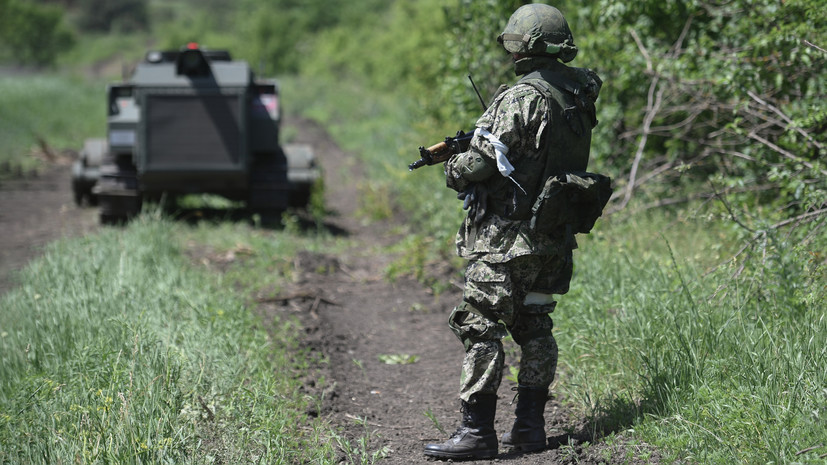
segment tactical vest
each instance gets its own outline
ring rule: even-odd
[[[490,189],[498,201],[492,205],[492,210],[500,216],[513,220],[530,220],[534,214],[533,208],[548,179],[573,172],[585,172],[588,166],[592,129],[597,123],[594,104],[601,83],[597,75],[589,70],[567,67],[561,64],[555,69],[540,69],[527,74],[516,84],[526,84],[537,90],[544,98],[547,104],[547,121],[542,138],[543,146],[538,157],[523,157],[516,166],[512,176],[522,189],[520,189],[510,180],[495,176]]]

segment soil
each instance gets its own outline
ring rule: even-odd
[[[459,374],[464,349],[446,325],[449,312],[461,299],[461,282],[437,296],[414,279],[400,278],[390,283],[384,272],[394,258],[382,247],[400,241],[393,220],[367,222],[356,214],[359,208],[358,187],[364,177],[354,156],[339,149],[322,128],[312,122],[298,119],[285,122],[297,132],[294,142],[311,144],[325,171],[326,205],[330,213],[325,224],[332,232],[348,236],[355,245],[339,255],[302,252],[295,261],[295,279],[277,298],[259,299],[251,295],[264,321],[272,321],[272,316],[298,315],[305,328],[304,346],[325,361],[304,376],[305,391],[322,399],[320,409],[313,408],[307,413],[328,419],[354,449],[340,452],[340,463],[361,462],[354,452],[361,449],[356,440],[369,432],[368,453],[384,449],[385,455],[375,463],[400,464],[439,462],[422,454],[424,444],[444,441],[456,427],[460,417],[458,396]],[[18,283],[15,272],[40,253],[44,245],[60,237],[85,234],[97,229],[97,210],[73,205],[68,164],[53,165],[34,178],[0,182],[0,295]],[[551,399],[545,413],[550,448],[533,454],[516,454],[502,450],[496,459],[468,462],[475,463],[546,464],[550,463],[575,464],[658,463],[658,453],[644,446],[607,445],[600,434],[594,434],[588,422],[567,410],[558,399]],[[505,380],[500,390],[496,426],[499,435],[509,430],[514,418],[511,402],[513,382]],[[451,270],[435,269],[441,276],[452,277]]]
[[[49,164],[37,171],[10,178],[11,173],[4,173],[0,180],[0,295],[19,283],[17,272],[33,257],[39,255],[47,244],[63,237],[79,236],[96,230],[98,226],[97,219],[97,212],[92,209],[81,209],[74,204],[71,186],[70,164],[64,160]]]

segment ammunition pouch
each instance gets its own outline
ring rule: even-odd
[[[589,233],[600,216],[613,191],[610,178],[599,174],[584,172],[572,172],[565,174],[552,176],[548,178],[543,187],[532,208],[532,216],[530,220],[530,226],[533,231],[545,234],[558,234],[562,231],[570,230],[572,234],[577,233]]]

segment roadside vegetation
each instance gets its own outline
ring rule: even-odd
[[[307,417],[306,412],[319,410],[318,399],[302,394],[302,380],[309,368],[307,360],[298,356],[297,321],[259,321],[250,311],[247,293],[228,292],[243,280],[239,273],[217,274],[202,266],[221,246],[203,238],[203,232],[149,214],[122,230],[110,229],[93,237],[55,243],[23,273],[20,287],[4,295],[0,347],[0,397],[3,407],[0,417],[0,462],[5,463],[312,463],[329,463],[336,454],[327,443],[331,433],[318,419]],[[239,239],[231,248],[252,257],[269,258],[269,265],[309,245],[300,237],[251,231],[237,225],[221,234],[222,240]],[[248,260],[246,277],[267,273],[277,277],[280,273]]]
[[[613,176],[617,194],[593,233],[579,239],[574,282],[553,316],[562,358],[555,394],[588,421],[594,439],[637,441],[642,459],[653,445],[668,459],[696,463],[827,463],[827,224],[826,106],[827,22],[818,0],[704,2],[602,1],[554,3],[567,15],[581,53],[572,65],[592,67],[604,78],[590,169]],[[263,462],[333,460],[325,440],[336,432],[303,413],[317,400],[299,396],[293,379],[274,379],[273,372],[297,373],[310,363],[292,353],[291,321],[265,322],[270,331],[248,331],[257,324],[245,299],[221,291],[229,285],[259,293],[262,269],[278,283],[280,262],[300,250],[337,244],[323,233],[289,229],[274,235],[246,225],[220,223],[192,228],[148,213],[126,228],[57,244],[21,275],[21,287],[0,299],[0,462],[88,459],[131,462],[201,462],[217,449]],[[494,39],[520,1],[309,2],[201,2],[193,14],[193,2],[123,1],[146,10],[146,21],[112,21],[108,29],[82,22],[83,8],[68,8],[62,23],[89,52],[59,49],[47,63],[0,50],[5,62],[37,64],[43,72],[34,77],[15,75],[0,77],[0,155],[20,161],[39,135],[54,147],[79,147],[84,137],[104,131],[93,82],[77,83],[77,66],[141,56],[143,46],[177,47],[189,40],[230,50],[266,73],[280,76],[286,111],[318,120],[369,169],[370,180],[360,187],[366,218],[382,218],[403,211],[410,231],[387,275],[413,274],[438,291],[444,283],[428,281],[428,269],[438,263],[454,263],[452,239],[463,213],[436,166],[409,173],[406,165],[418,158],[418,148],[472,127],[480,108],[466,76],[471,73],[485,98],[515,76]],[[256,266],[215,275],[194,264],[187,254],[192,249],[250,253]],[[0,6],[41,5],[50,12],[64,4],[0,0]],[[207,432],[198,416],[220,417]],[[129,36],[114,52],[111,40]],[[9,101],[27,111],[7,111]],[[92,116],[78,119],[79,107]],[[273,409],[284,414],[264,418]]]
[[[45,163],[51,162],[60,157],[69,158],[62,150],[79,147],[83,140],[76,135],[99,133],[101,127],[105,127],[105,115],[101,108],[100,100],[105,97],[103,81],[90,83],[78,77],[33,74],[25,72],[17,75],[0,75],[0,123],[2,130],[0,141],[0,179],[9,175],[29,174]],[[82,119],[66,115],[89,115]]]

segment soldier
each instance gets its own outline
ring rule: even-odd
[[[529,4],[514,11],[498,41],[514,59],[516,75],[523,77],[512,87],[499,94],[477,122],[469,150],[451,157],[445,164],[447,184],[464,199],[468,214],[457,235],[457,253],[468,261],[463,301],[451,313],[448,324],[463,344],[466,352],[462,368],[460,394],[462,413],[461,427],[444,443],[426,445],[424,455],[447,459],[492,457],[498,454],[498,442],[494,424],[497,396],[504,365],[503,337],[510,333],[521,350],[517,392],[516,419],[510,432],[503,434],[503,446],[523,451],[546,449],[544,410],[556,369],[558,350],[552,331],[551,313],[557,304],[551,295],[567,293],[573,268],[572,251],[576,246],[573,229],[564,225],[551,232],[540,233],[531,221],[534,204],[549,177],[570,172],[583,172],[587,169],[592,128],[597,124],[594,104],[602,82],[592,70],[566,66],[578,53],[569,27],[560,10],[545,4]]]

